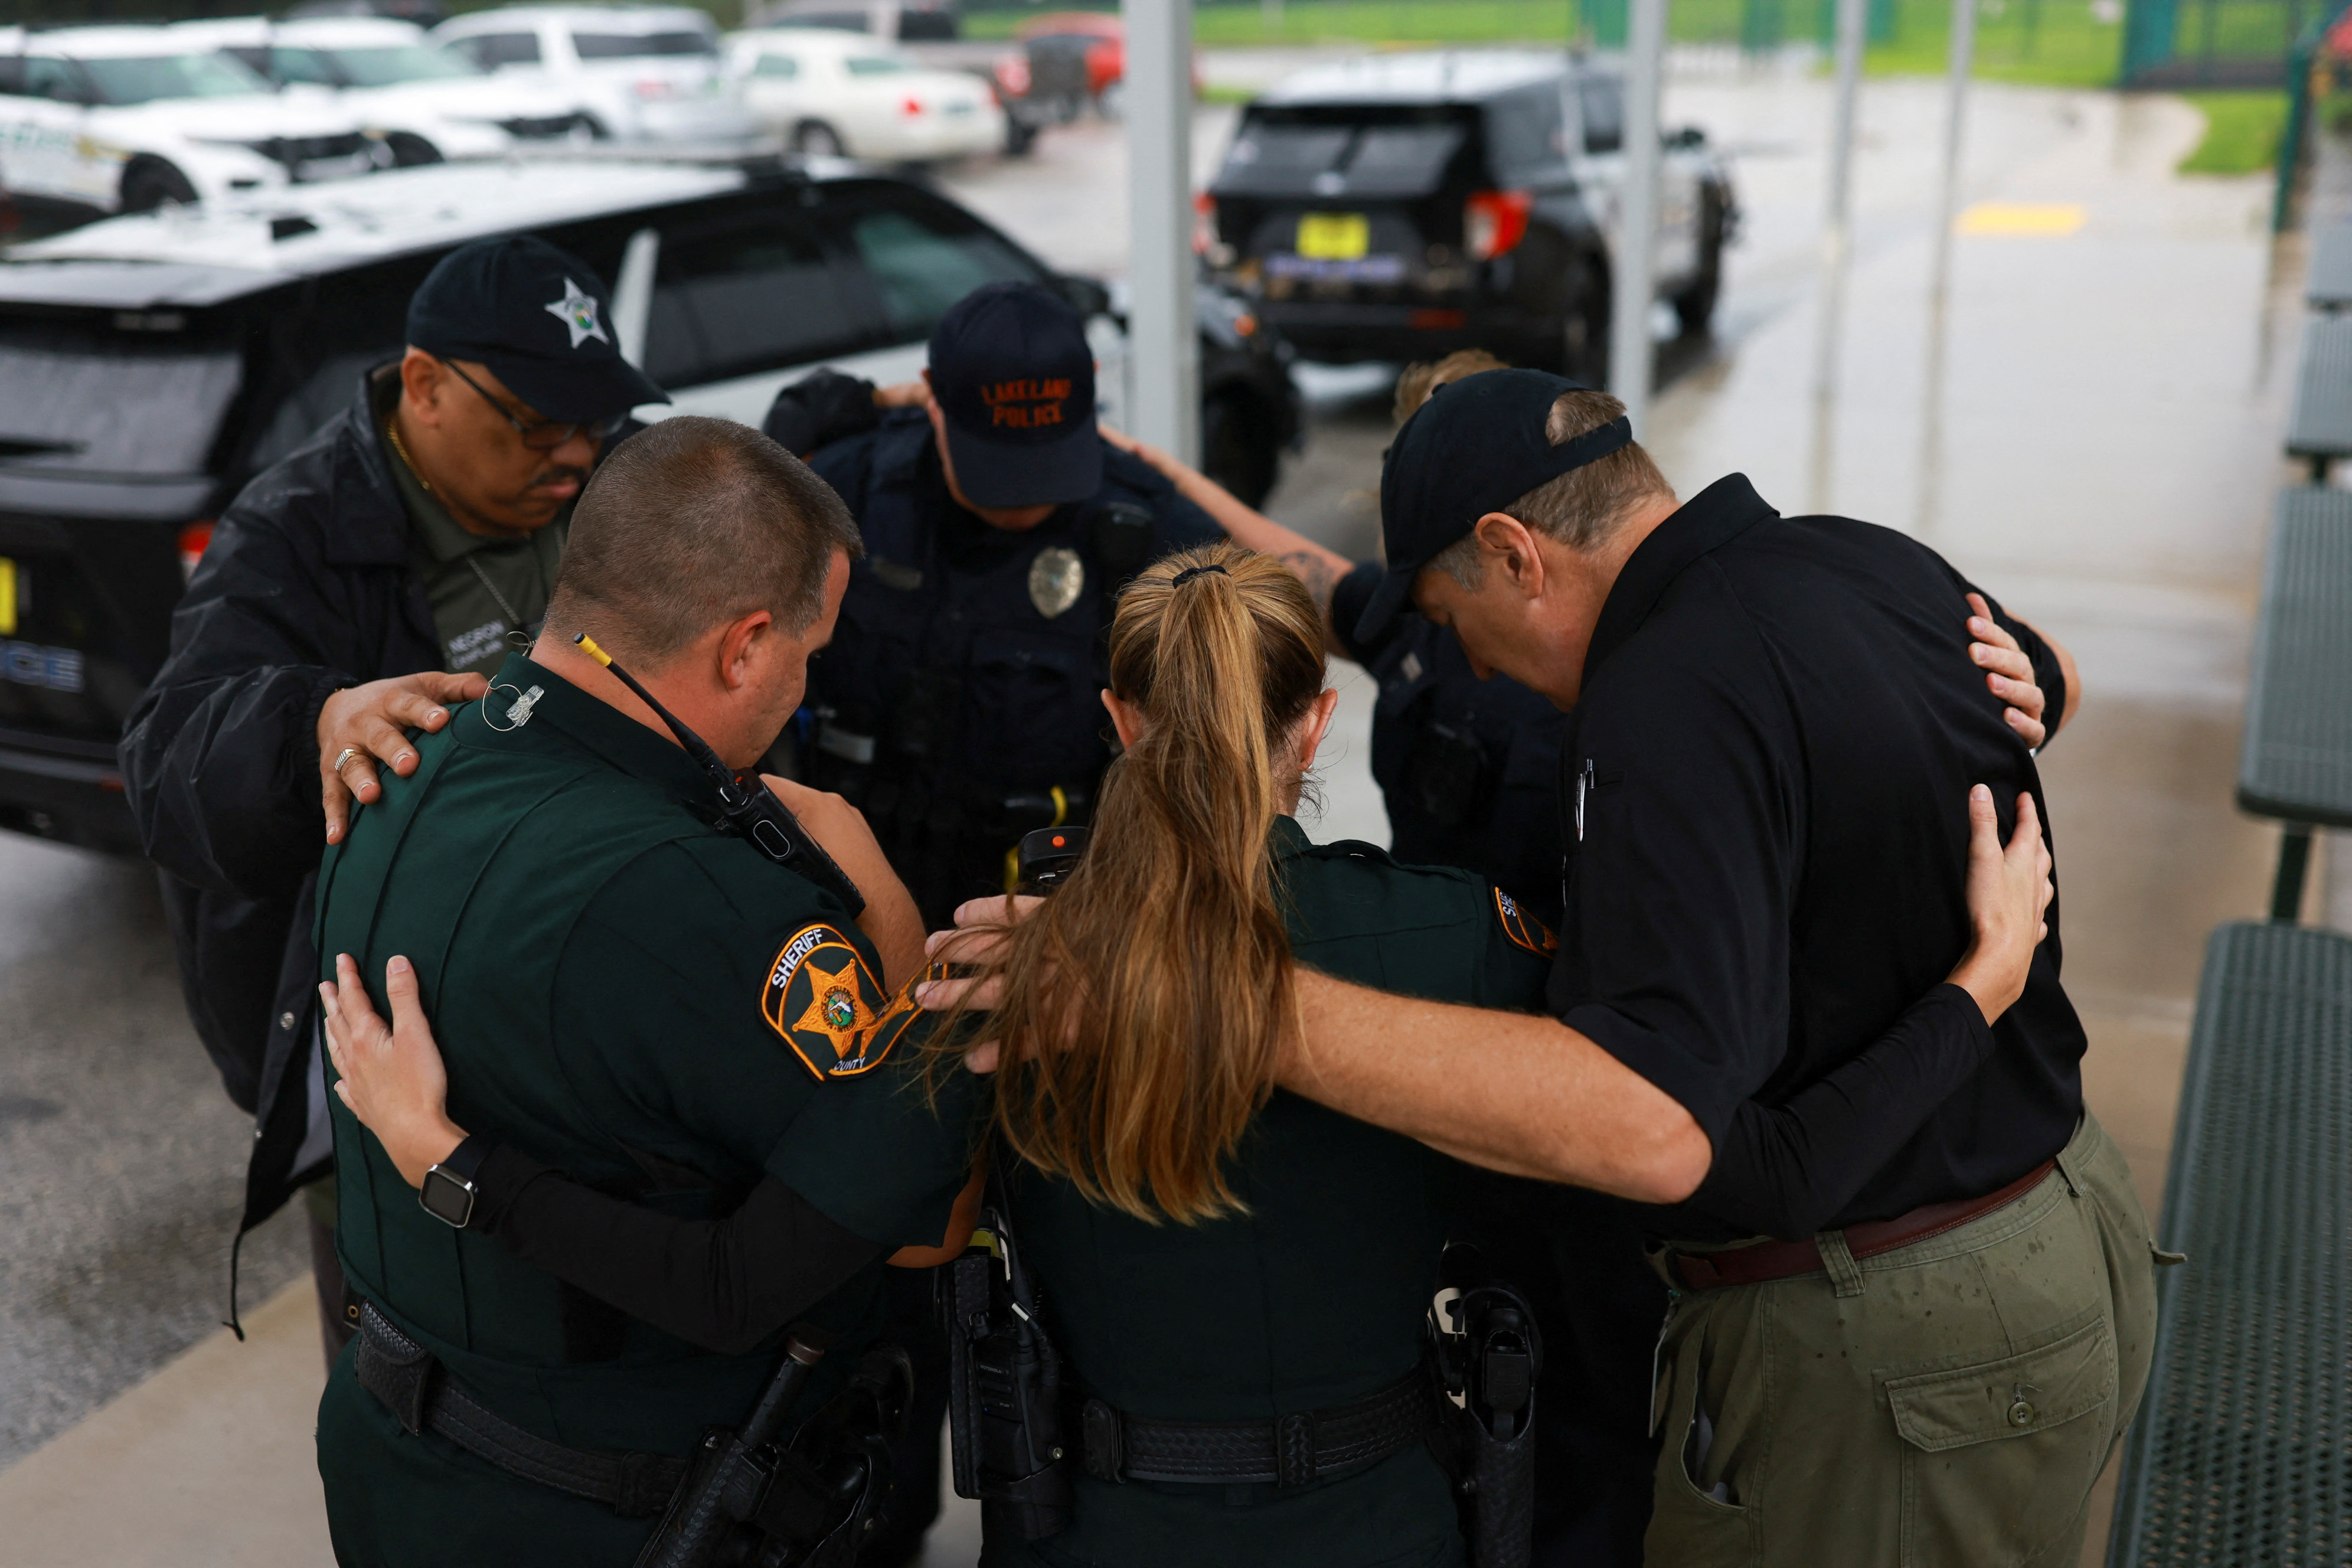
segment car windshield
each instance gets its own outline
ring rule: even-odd
[[[717,54],[716,42],[708,35],[692,29],[647,33],[605,33],[574,32],[571,37],[580,59],[599,59],[686,56],[709,56]]]
[[[421,44],[324,50],[352,85],[364,88],[385,86],[403,82],[478,77],[487,74],[467,59],[445,49]]]
[[[226,409],[241,384],[238,353],[149,332],[126,332],[95,325],[0,317],[0,471],[63,473],[97,478],[201,474]]]
[[[228,96],[268,91],[268,84],[251,70],[228,57],[214,52],[148,57],[113,57],[84,58],[80,62],[109,105],[131,105],[163,100]]]
[[[853,76],[865,77],[901,73],[911,68],[907,61],[888,57],[877,55],[852,57],[846,59],[845,64],[848,73]]]

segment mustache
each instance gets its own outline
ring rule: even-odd
[[[574,481],[583,489],[590,476],[590,470],[584,467],[572,466],[561,466],[550,468],[535,477],[527,488],[534,489],[567,480]]]

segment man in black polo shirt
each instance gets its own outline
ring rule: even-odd
[[[1994,1022],[1939,982],[1968,946],[1966,795],[1981,783],[2001,806],[2041,789],[2032,755],[1968,658],[1970,585],[1931,551],[1895,532],[1839,518],[1781,519],[1737,475],[1679,504],[1610,399],[1540,373],[1496,370],[1448,385],[1399,435],[1381,493],[1390,571],[1358,634],[1368,640],[1407,602],[1456,632],[1475,667],[1510,675],[1572,712],[1563,749],[1564,923],[1546,1018],[1412,1002],[1302,973],[1305,1033],[1285,1086],[1492,1167],[1600,1187],[1641,1201],[1674,1292],[1653,1410],[1664,1428],[1650,1563],[2071,1563],[2092,1486],[2138,1402],[2154,1330],[2153,1247],[2121,1156],[2081,1104],[2082,1028],[2061,985],[2057,905],[2021,998]],[[1941,1067],[1906,1077],[1855,1071],[1864,1047],[1898,1024],[1949,1036]],[[1744,1163],[1713,1159],[1734,1110],[1747,1099],[1786,1109],[1786,1148]],[[2042,639],[1988,600],[1982,611],[2036,655]]]

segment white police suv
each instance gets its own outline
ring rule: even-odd
[[[578,146],[608,133],[582,96],[520,79],[496,77],[457,51],[436,47],[414,23],[385,17],[320,17],[278,21],[259,16],[183,22],[172,29],[196,46],[219,49],[274,84],[289,101],[307,97],[332,102],[383,142],[395,166]]]
[[[435,28],[432,37],[506,80],[532,83],[575,96],[584,101],[614,137],[623,141],[717,146],[750,144],[763,136],[759,120],[745,107],[736,79],[722,68],[719,32],[708,13],[686,5],[509,5],[460,15]]]
[[[383,144],[331,102],[284,100],[245,67],[159,26],[108,26],[39,30],[0,27],[0,187],[10,194],[110,212],[144,210],[169,201],[186,203],[372,171],[385,158]]]

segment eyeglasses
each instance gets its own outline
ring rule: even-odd
[[[455,362],[442,359],[441,363],[485,400],[514,427],[526,449],[541,451],[556,449],[582,434],[600,443],[617,432],[631,417],[626,410],[596,421],[582,422],[539,421],[527,424],[510,412],[503,403],[467,374]]]

